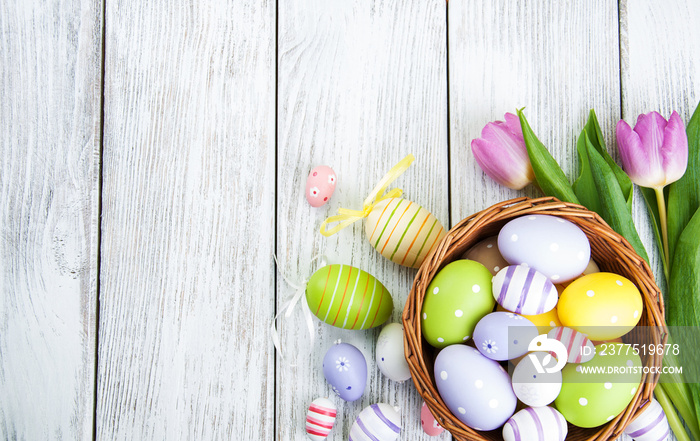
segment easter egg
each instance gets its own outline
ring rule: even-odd
[[[660,404],[656,400],[652,398],[649,404],[644,411],[640,414],[625,428],[624,433],[636,441],[666,441],[670,434],[670,429],[668,421],[663,409]]]
[[[375,278],[366,272],[348,265],[335,264],[325,266],[319,269],[311,276],[306,288],[306,297],[309,308],[320,320],[333,326],[349,329],[367,329],[381,324],[389,318],[393,309],[393,300],[387,289]]]
[[[411,374],[404,353],[404,345],[403,326],[398,323],[390,323],[385,326],[380,333],[376,345],[376,358],[379,369],[385,376],[394,381],[402,382],[410,378]]]
[[[627,344],[604,344],[596,346],[596,353],[591,361],[583,364],[567,364],[562,371],[563,382],[561,391],[555,402],[556,407],[570,423],[580,427],[587,428],[597,427],[610,421],[623,411],[633,399],[639,387],[642,375],[642,365],[640,357],[634,353],[633,348]]]
[[[562,388],[562,372],[557,370],[548,373],[547,368],[552,368],[556,361],[547,352],[534,352],[520,360],[513,371],[512,380],[512,387],[515,394],[520,401],[529,406],[536,407],[540,407],[549,404],[555,400],[559,394]],[[539,372],[537,367],[544,368],[544,372]]]
[[[620,337],[632,330],[639,320],[643,309],[643,303],[639,290],[631,281],[619,275],[606,272],[600,272],[583,276],[571,283],[564,291],[559,299],[558,310],[559,317],[563,325],[577,330],[584,333],[592,340],[608,340]]]
[[[476,324],[472,337],[477,349],[486,357],[498,361],[508,360],[524,355],[528,350],[528,343],[538,335],[537,327],[528,320],[517,314],[508,312],[493,312],[485,316]]]
[[[514,414],[506,423],[503,428],[502,433],[504,441],[564,441],[568,432],[567,423],[563,416],[558,411],[551,407],[547,406],[543,407],[529,407],[521,410]]]
[[[325,204],[331,197],[336,187],[336,174],[329,166],[318,166],[311,170],[311,171],[307,178],[305,192],[308,203],[313,207],[319,207]]]
[[[536,315],[551,311],[557,304],[558,294],[556,288],[547,277],[535,270],[523,265],[511,265],[500,270],[493,278],[493,295],[498,304],[513,312],[526,315]]]
[[[458,260],[448,264],[436,274],[427,289],[422,308],[422,320],[421,324],[423,336],[430,345],[440,348],[456,343],[461,343],[470,338],[477,322],[484,316],[493,310],[494,300],[491,291],[491,273],[480,263],[468,260]]]
[[[540,214],[519,217],[508,222],[500,231],[498,237],[498,246],[503,258],[512,265],[525,264],[543,274],[553,282],[558,283],[570,280],[582,274],[590,259],[590,244],[585,234],[580,228],[573,223],[560,217]]]
[[[446,234],[445,230],[436,217],[419,205],[410,201],[400,198],[387,198],[377,203],[365,220],[365,233],[372,246],[386,258],[398,264],[414,268],[418,268],[426,257]]]
[[[328,382],[332,387],[334,392],[346,401],[355,401],[361,397],[365,389],[367,378],[367,367],[365,359],[361,351],[351,344],[345,343],[337,343],[330,347],[326,353],[323,360],[323,370],[324,376]]]
[[[481,241],[468,250],[463,254],[462,258],[476,261],[484,265],[494,275],[503,268],[509,265],[501,255],[498,249],[497,236],[492,236]]]
[[[421,409],[421,426],[423,430],[427,435],[432,436],[437,436],[441,434],[444,430],[439,424],[437,420],[434,417],[427,405],[423,401]]]
[[[594,355],[595,348],[593,343],[586,335],[571,328],[565,327],[557,327],[548,332],[548,337],[562,342],[566,348],[568,353],[567,362],[572,363],[584,363],[592,359]]]
[[[522,315],[527,319],[533,323],[538,329],[538,333],[547,333],[553,328],[561,325],[558,315],[557,308],[556,306],[551,310],[542,314],[532,315]]]
[[[477,430],[487,431],[498,428],[511,417],[515,409],[517,401],[512,389],[510,379],[507,373],[498,362],[485,357],[477,350],[466,345],[456,344],[442,349],[437,355],[434,366],[435,381],[439,393],[449,410],[463,423]]]
[[[313,441],[320,441],[325,440],[332,428],[336,419],[336,407],[332,401],[327,398],[316,398],[311,404],[308,409],[306,419],[306,431],[309,438]]]
[[[380,403],[370,405],[362,410],[351,427],[349,437],[350,441],[393,441],[397,439],[401,430],[401,425],[400,416],[396,408],[384,403]]]

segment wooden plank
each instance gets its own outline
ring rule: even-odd
[[[589,110],[594,107],[610,151],[614,141],[614,128],[620,113],[617,1],[598,0],[573,4],[545,1],[479,1],[473,2],[457,1],[449,3],[451,169],[452,218],[455,222],[496,202],[523,195],[536,196],[542,195],[530,185],[523,191],[514,191],[498,185],[482,172],[471,153],[470,140],[479,137],[485,124],[495,120],[503,120],[505,112],[515,113],[516,108],[525,107],[525,114],[533,129],[561,166],[572,183],[577,170],[576,141],[587,119]]]
[[[274,249],[275,151],[275,1],[173,3],[126,1],[107,3],[101,298],[97,411],[98,439],[273,439],[274,358],[267,320],[274,312],[274,269],[271,257]]]
[[[697,25],[700,21],[700,3],[692,0],[677,1],[672,4],[653,0],[631,1],[621,0],[620,5],[621,65],[622,91],[622,117],[633,127],[639,114],[658,111],[667,119],[675,109],[679,114],[686,125],[700,100],[700,31]],[[636,192],[635,221],[642,236],[659,284],[663,286],[663,272],[658,251],[641,194]]]
[[[310,262],[314,256],[325,254],[331,263],[351,264],[376,276],[393,295],[395,307],[390,320],[398,323],[415,271],[385,260],[370,246],[360,221],[328,239],[317,232],[321,222],[341,207],[361,209],[364,198],[386,172],[409,152],[417,157],[413,165],[394,185],[403,189],[405,197],[424,206],[448,227],[446,59],[446,13],[444,1],[408,2],[379,1],[339,2],[288,0],[279,4],[279,43],[278,255],[283,270],[295,278],[306,278],[318,264]],[[380,328],[367,331],[340,330],[313,319],[316,338],[312,347],[300,308],[280,322],[281,342],[286,357],[277,361],[277,439],[303,439],[305,412],[313,398],[330,396],[339,408],[338,418],[329,440],[345,440],[358,413],[367,405],[382,402],[401,407],[404,429],[402,439],[430,439],[420,430],[420,398],[410,381],[399,384],[384,377],[376,367],[374,349]],[[366,355],[369,377],[363,398],[351,403],[344,402],[332,392],[322,373],[322,360],[328,348],[338,339],[355,345]],[[311,167],[326,163],[338,173],[337,189],[328,204],[321,208],[311,208],[304,198],[304,184]],[[281,277],[278,281],[278,306],[295,292]]]
[[[100,1],[87,0],[78,2],[13,1],[0,3],[0,195],[0,363],[0,439],[92,439],[94,391],[98,264],[101,56],[102,6]]]

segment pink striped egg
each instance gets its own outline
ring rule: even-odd
[[[337,410],[333,402],[327,398],[316,398],[309,406],[306,418],[306,431],[309,438],[314,441],[320,441],[325,440],[332,428],[336,419]]]
[[[493,295],[499,305],[512,312],[527,315],[537,315],[550,311],[556,306],[558,299],[558,293],[553,283],[543,274],[525,265],[512,265],[500,270],[493,278]]]
[[[556,327],[548,332],[548,338],[557,340],[564,344],[568,352],[567,362],[572,363],[584,363],[591,360],[595,354],[595,347],[592,342],[585,334],[568,327]]]
[[[503,428],[502,433],[504,441],[564,441],[568,432],[566,420],[558,411],[553,408],[548,406],[542,407],[529,407],[521,410],[513,415],[506,423]]]
[[[670,434],[669,423],[661,406],[653,397],[647,408],[639,415],[625,428],[624,433],[632,438],[636,441],[662,441],[667,440]]]
[[[437,420],[434,417],[427,405],[423,402],[421,410],[421,425],[423,430],[427,435],[432,436],[437,436],[441,434],[444,430],[439,424]]]
[[[396,408],[384,403],[378,403],[366,407],[358,416],[351,428],[349,436],[349,441],[393,441],[397,439],[401,430],[400,416]]]

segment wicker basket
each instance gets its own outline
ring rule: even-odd
[[[438,422],[458,440],[502,440],[501,429],[485,432],[478,432],[465,425],[451,413],[437,392],[433,370],[433,365],[437,351],[422,338],[420,316],[423,302],[428,285],[442,267],[461,256],[466,250],[481,240],[497,234],[501,227],[511,219],[528,214],[546,214],[562,217],[578,225],[588,237],[591,245],[591,255],[602,270],[621,274],[635,283],[643,296],[644,309],[638,325],[658,327],[662,332],[646,336],[644,342],[665,343],[666,337],[663,300],[648,264],[639,257],[628,242],[610,228],[597,214],[577,205],[561,202],[552,197],[536,199],[519,198],[497,204],[465,219],[452,228],[436,249],[426,259],[417,273],[402,316],[405,335],[405,353],[415,386]],[[605,425],[589,429],[580,428],[569,424],[567,440],[606,440],[618,437],[626,425],[647,405],[659,376],[644,374],[641,386],[625,411]],[[641,354],[644,366],[661,366],[662,356]],[[633,343],[637,337],[634,331],[623,338],[626,343]]]

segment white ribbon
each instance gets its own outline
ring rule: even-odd
[[[276,350],[279,354],[281,359],[284,360],[284,356],[279,339],[279,333],[276,327],[276,323],[281,314],[284,313],[284,317],[289,318],[293,312],[296,305],[305,293],[307,284],[309,280],[308,278],[304,279],[300,282],[297,282],[283,272],[282,268],[277,259],[276,255],[272,254],[280,274],[287,284],[296,290],[295,294],[290,299],[285,302],[273,319],[271,325],[271,332],[272,340]],[[302,301],[302,309],[309,334],[310,339],[309,348],[312,348],[315,339],[314,324],[311,311],[306,301]],[[327,264],[325,255],[319,255],[310,260],[310,264],[320,259],[321,268]],[[290,366],[296,366],[296,364],[290,364]]]

